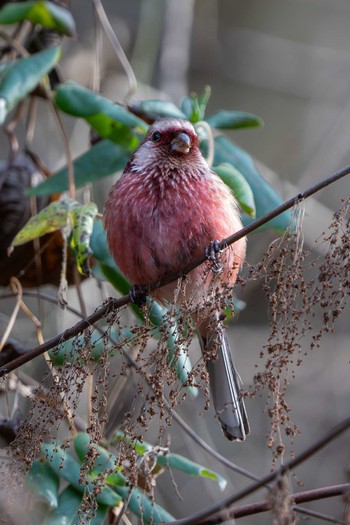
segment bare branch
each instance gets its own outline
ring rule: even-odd
[[[266,501],[260,501],[262,502],[252,503],[236,507],[229,510],[226,509],[222,514],[218,513],[206,520],[200,521],[201,525],[212,525],[220,523],[227,520],[229,518],[239,518],[252,515],[271,510],[270,504]],[[293,494],[291,494],[290,498],[295,504],[308,502],[343,495],[345,491],[349,490],[350,487],[350,483],[324,487],[301,492]],[[341,523],[340,521],[333,518],[333,523]]]
[[[303,452],[287,463],[283,465],[277,470],[264,477],[259,481],[249,486],[221,501],[212,505],[189,517],[179,520],[173,521],[173,525],[189,525],[217,523],[227,520],[229,509],[233,504],[255,492],[267,484],[293,469],[307,460],[344,432],[350,428],[350,418],[347,418],[335,427],[321,439],[309,447]],[[344,484],[341,494],[343,494],[346,488],[350,484]],[[222,518],[217,520],[218,515]],[[324,495],[319,497],[325,497]]]

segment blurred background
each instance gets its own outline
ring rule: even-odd
[[[229,136],[253,156],[265,177],[287,198],[310,186],[350,162],[350,2],[346,0],[132,0],[124,2],[104,0],[105,10],[138,79],[137,98],[169,98],[177,103],[191,91],[201,93],[208,83],[213,89],[207,113],[222,109],[234,109],[258,114],[265,123],[264,128],[231,132]],[[295,438],[292,451],[298,453],[349,414],[349,308],[337,323],[336,333],[324,339],[320,348],[309,353],[290,381],[287,394],[292,420],[300,430],[300,437]],[[243,445],[225,441],[211,410],[202,417],[203,399],[188,400],[180,406],[181,414],[205,440],[229,459],[260,476],[270,472],[272,458],[266,442],[270,421],[264,412],[265,400],[263,396],[246,401],[252,434]],[[178,517],[185,516],[245,486],[249,481],[222,466],[182,434],[175,424],[172,433],[172,449],[221,473],[230,481],[224,494],[212,483],[178,476],[176,480],[182,501],[175,495],[170,475],[163,478],[158,500]],[[259,354],[268,337],[268,314],[266,301],[261,290],[261,282],[249,286],[241,296],[247,306],[229,330],[238,366],[245,386],[249,386],[260,363]],[[95,41],[92,7],[86,0],[73,0],[70,5],[78,28],[78,39],[65,43],[61,65],[62,76],[91,88],[93,64],[92,51]],[[291,482],[293,490],[300,490],[296,483],[299,479],[306,489],[348,481],[349,439],[348,433],[330,445],[300,468]],[[350,181],[346,178],[319,193],[307,202],[304,229],[306,246],[311,248],[315,240],[330,224],[333,211],[339,208],[341,199],[349,195]],[[106,37],[102,34],[103,46],[100,63],[102,95],[121,102],[129,91],[126,76]],[[51,133],[57,133],[54,122],[49,119],[37,128],[32,147],[54,171],[65,163],[62,145],[53,150]],[[83,124],[73,127],[73,120],[66,117],[65,122],[74,156],[86,150],[88,143],[88,130]],[[77,319],[42,306],[45,317],[45,334],[47,338]],[[276,235],[272,231],[250,235],[248,261],[256,262]],[[331,499],[304,506],[341,518],[343,507],[339,499]],[[101,299],[96,286],[85,282],[83,288],[89,311],[97,306]],[[112,180],[108,178],[93,188],[94,198],[101,210]],[[240,524],[270,523],[268,514],[242,520]],[[1,304],[1,310],[7,315],[14,303],[9,301],[8,305]],[[27,338],[32,329],[29,321],[23,319]],[[320,519],[310,517],[309,524],[325,523]],[[5,138],[1,136],[1,151],[7,149]],[[79,302],[72,291],[70,305]]]

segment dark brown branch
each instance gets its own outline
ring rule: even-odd
[[[341,525],[346,525],[344,520],[340,518],[337,518],[333,516],[313,510],[309,509],[307,509],[304,507],[296,506],[292,509],[296,512],[305,516],[316,518],[320,520],[327,521],[325,522]]]
[[[173,525],[194,525],[198,524],[211,523],[210,519],[216,515],[222,513],[226,520],[230,507],[235,503],[255,492],[267,484],[273,481],[284,474],[300,465],[311,457],[341,434],[350,428],[350,418],[347,418],[334,428],[321,439],[309,447],[303,452],[289,462],[282,466],[276,471],[271,473],[260,480],[223,500],[208,507],[189,517],[171,522]]]
[[[119,299],[110,298],[92,314],[88,316],[56,336],[50,339],[43,344],[38,346],[0,368],[0,377],[5,375],[49,350],[78,335],[111,312],[125,305],[129,302],[129,297],[126,296]]]
[[[108,313],[129,303],[130,299],[127,295],[117,300],[111,298],[103,305],[97,309],[95,313],[46,342],[7,364],[6,366],[0,367],[0,377],[1,377],[30,361],[36,357],[83,332],[88,327],[102,318]],[[291,208],[298,203],[350,173],[350,165],[334,173],[325,179],[304,191],[298,194],[270,212],[259,218],[229,237],[220,241],[220,249],[230,245],[268,222],[285,211]],[[201,264],[206,261],[206,257],[204,253],[203,256],[184,267],[181,271],[165,277],[159,281],[150,285],[145,289],[149,293],[178,279],[184,276]]]
[[[271,505],[266,501],[262,501],[260,502],[248,504],[226,510],[222,513],[218,513],[206,520],[201,521],[201,525],[214,525],[222,522],[230,518],[239,518],[264,512],[271,510]],[[303,503],[343,495],[346,491],[350,489],[350,483],[346,483],[344,484],[334,485],[301,492],[290,495],[291,502],[295,504]]]

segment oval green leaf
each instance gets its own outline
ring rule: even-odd
[[[168,365],[175,369],[179,380],[183,385],[187,384],[189,372],[193,369],[191,363],[186,346],[179,343],[178,326],[176,321],[173,317],[169,317],[169,312],[158,303],[148,297],[149,313],[149,318],[156,328],[162,327],[161,333],[155,333],[155,336],[165,337],[164,331],[166,331],[168,352],[167,359]],[[186,386],[189,393],[195,398],[198,394],[198,390],[195,386]]]
[[[84,205],[74,206],[71,210],[70,215],[72,227],[72,234],[70,242],[70,245],[75,254],[78,269],[81,274],[90,275],[89,259],[93,252],[90,246],[90,240],[94,224],[94,220],[98,211],[97,207],[95,203],[88,203]]]
[[[76,33],[76,29],[74,20],[70,12],[66,9],[48,1],[38,0],[40,1],[26,1],[19,3],[6,3],[0,10],[0,24],[15,24],[27,19],[33,24],[38,24],[46,28],[51,29],[68,36],[74,36]]]
[[[91,335],[87,343],[86,335],[80,336],[65,342],[49,351],[49,355],[52,362],[56,367],[62,366],[69,363],[78,363],[83,365],[87,358],[81,354],[81,347],[90,348],[92,353],[88,357],[97,362],[103,355],[108,354],[109,358],[120,353],[122,348],[127,350],[128,346],[135,340],[135,334],[128,328],[120,330],[112,328],[108,339],[102,334],[95,330]]]
[[[205,477],[217,481],[221,490],[224,490],[227,484],[227,480],[217,473],[190,460],[181,455],[175,453],[165,452],[161,449],[157,452],[157,447],[154,447],[145,441],[141,442],[137,440],[132,440],[122,432],[118,431],[113,435],[113,441],[125,441],[131,445],[139,455],[143,455],[152,451],[157,455],[157,464],[160,466],[164,466],[181,471],[195,477]]]
[[[9,66],[3,69],[0,73],[0,124],[3,123],[8,113],[36,87],[40,81],[55,65],[58,61],[61,53],[60,48],[50,48],[25,58],[18,59]]]
[[[57,508],[58,502],[59,478],[56,473],[52,471],[46,462],[42,462],[38,460],[34,460],[31,468],[25,480],[25,485],[27,489],[41,497],[47,501],[51,509]]]
[[[112,102],[106,98],[74,83],[72,82],[62,85],[56,89],[55,98],[56,105],[63,111],[73,116],[85,119],[96,132],[102,137],[110,140],[124,147],[127,151],[131,151],[137,147],[140,141],[139,136],[143,136],[147,129],[146,123],[122,107]]]
[[[59,476],[67,481],[79,492],[83,494],[84,493],[94,494],[95,486],[92,477],[87,475],[83,485],[80,481],[81,464],[66,450],[62,446],[54,444],[41,444],[41,450],[50,468]],[[119,504],[121,500],[120,496],[108,486],[106,485],[96,497],[97,502],[104,505],[115,506]]]
[[[217,473],[198,464],[178,454],[172,453],[167,454],[162,454],[158,455],[157,460],[157,464],[162,466],[166,466],[172,469],[178,470],[195,477],[203,477],[217,481],[221,490],[224,490],[227,484],[227,480]]]
[[[94,145],[86,152],[76,158],[73,164],[74,168],[74,178],[76,188],[80,188],[86,184],[114,174],[123,169],[127,162],[129,157],[124,148],[107,140],[102,140]],[[32,195],[51,195],[57,193],[61,193],[68,190],[68,171],[66,166],[58,171],[42,183],[35,187],[27,190],[25,194]]]
[[[233,111],[221,110],[205,119],[213,128],[220,129],[240,129],[245,128],[260,127],[264,125],[262,119],[255,115],[250,113],[239,111]]]
[[[155,100],[146,100],[140,102],[136,104],[136,109],[141,111],[141,112],[154,119],[163,118],[180,118],[184,119],[186,116],[175,104],[169,101]]]
[[[258,218],[282,204],[283,200],[279,195],[261,175],[257,169],[253,160],[249,154],[232,142],[226,137],[222,135],[215,138],[214,161],[214,165],[218,165],[226,162],[233,166],[244,176],[253,192],[256,210],[256,217]],[[263,229],[273,228],[279,232],[283,232],[289,226],[291,219],[290,211],[286,211],[260,228]],[[245,224],[249,224],[253,220],[245,215],[242,219]]]
[[[94,456],[96,459],[93,465],[93,472],[105,474],[106,478],[106,482],[114,487],[125,487],[127,483],[126,478],[120,472],[123,467],[118,466],[118,461],[115,455],[99,445],[95,443],[93,443],[89,434],[85,432],[79,432],[74,440],[74,445],[77,455],[81,462],[85,461],[86,457],[90,456],[92,450],[94,450]]]
[[[255,217],[255,204],[253,192],[245,178],[243,176],[235,167],[228,163],[223,163],[218,166],[212,168],[232,191],[241,207],[250,217]]]
[[[63,199],[61,200],[52,202],[37,214],[29,219],[29,220],[12,241],[12,246],[18,246],[26,243],[36,238],[63,228],[67,223],[69,211],[74,201],[70,199]]]
[[[58,506],[55,510],[47,514],[42,524],[43,525],[80,525],[82,521],[79,512],[82,502],[82,495],[69,485],[60,495]],[[86,516],[89,525],[103,525],[105,519],[108,513],[109,507],[105,505],[98,505],[96,512],[93,516]]]

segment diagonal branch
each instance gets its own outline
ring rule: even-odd
[[[88,327],[104,317],[110,312],[130,303],[130,296],[125,296],[119,299],[110,298],[91,315],[49,340],[44,344],[37,347],[32,350],[8,363],[6,366],[0,367],[0,378],[45,352],[83,332]],[[296,204],[337,181],[350,173],[350,164],[304,191],[296,195],[279,206],[227,238],[220,241],[220,248],[224,248],[242,238],[287,210],[291,208]],[[183,277],[199,265],[206,261],[206,257],[204,253],[203,256],[197,259],[183,268],[178,272],[165,277],[159,281],[152,284],[146,287],[146,292],[149,293],[178,279]]]
[[[239,518],[252,515],[271,510],[271,506],[267,500],[255,503],[250,503],[245,505],[237,506],[229,510],[226,509],[222,514],[218,513],[208,519],[201,521],[201,525],[214,525],[233,518]],[[290,495],[291,505],[324,499],[343,495],[346,491],[350,489],[350,483],[338,484],[340,485],[328,486],[301,492]],[[339,524],[339,519],[335,521]]]
[[[340,435],[350,428],[350,417],[344,420],[335,427],[322,438],[313,444],[304,451],[289,462],[283,465],[277,470],[262,478],[258,482],[254,483],[223,500],[216,503],[208,507],[189,517],[171,522],[174,525],[200,525],[212,523],[217,523],[227,520],[228,513],[228,509],[235,503],[255,492],[267,484],[275,480],[279,477],[303,463]],[[222,519],[218,521],[213,521],[209,518],[213,518],[222,512]],[[342,495],[345,489],[343,488]]]

